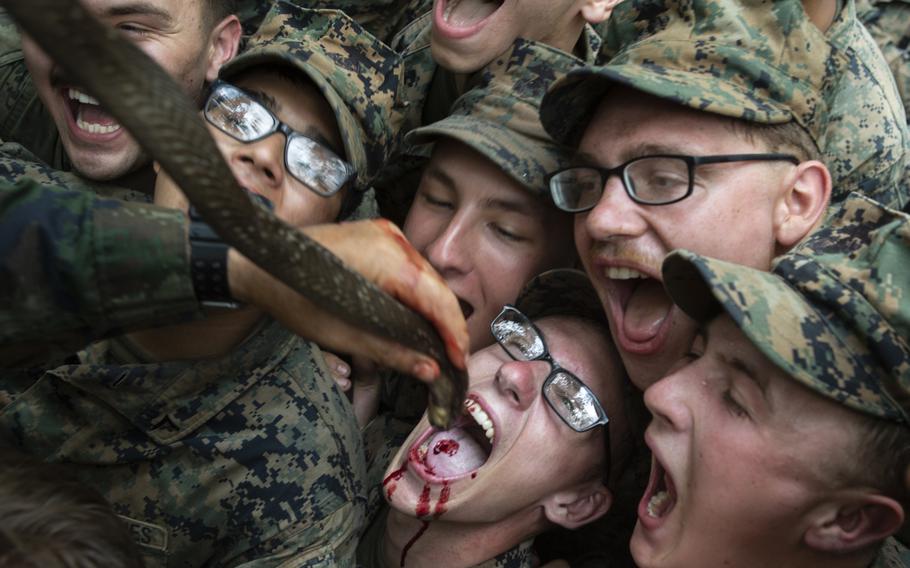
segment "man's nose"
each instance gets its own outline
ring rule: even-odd
[[[260,140],[251,143],[243,144],[236,149],[235,160],[244,170],[244,174],[253,176],[255,184],[274,189],[280,187],[284,181],[286,174],[284,163],[284,152],[286,141],[285,136],[277,132]]]
[[[611,237],[621,236],[630,237],[639,236],[647,230],[647,223],[643,215],[642,206],[634,202],[627,193],[620,175],[613,175],[608,178],[600,198],[594,208],[587,212],[584,222],[586,230],[593,240],[601,240]]]
[[[672,430],[684,430],[690,428],[692,415],[689,402],[685,393],[692,393],[692,381],[698,381],[698,372],[696,366],[690,364],[658,380],[646,389],[644,395],[644,403],[653,416],[653,421],[656,426],[667,427]]]
[[[498,391],[510,403],[523,410],[529,408],[540,393],[542,383],[549,371],[549,365],[543,361],[510,361],[501,366],[495,377],[495,384]]]
[[[438,235],[430,242],[425,251],[425,255],[434,268],[443,276],[453,273],[459,274],[469,272],[470,256],[468,252],[470,245],[469,241],[471,234],[466,222],[456,213]]]

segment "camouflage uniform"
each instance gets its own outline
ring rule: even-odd
[[[826,37],[807,18],[800,1],[754,2],[649,2],[644,0],[621,3],[611,18],[608,51],[614,54],[607,65],[574,72],[553,87],[541,106],[542,121],[553,138],[575,146],[611,83],[619,83],[698,110],[765,124],[778,124],[794,120],[808,132],[824,154],[834,178],[834,201],[842,200],[853,189],[899,207],[908,200],[895,185],[905,166],[905,152],[910,142],[904,116],[884,63],[862,26],[856,21],[852,1],[848,0]]]
[[[67,171],[71,170],[71,165],[63,147],[54,122],[38,96],[37,91],[25,64],[18,30],[16,25],[4,9],[0,9],[0,141],[14,141],[23,145],[41,162],[53,169]],[[6,155],[3,151],[0,156]]]
[[[322,363],[321,353],[276,323],[268,323],[226,357],[196,362],[145,363],[125,340],[113,340],[83,353],[81,364],[58,367],[34,381],[4,381],[0,396],[0,439],[47,461],[63,463],[107,499],[127,523],[149,566],[280,566],[351,565],[365,509],[363,452],[350,405]]]
[[[0,366],[35,364],[55,355],[69,354],[96,338],[118,334],[126,330],[189,320],[202,315],[192,286],[187,243],[188,221],[182,212],[140,203],[129,203],[102,198],[90,192],[55,187],[24,178],[14,185],[0,181],[0,268],[4,284],[0,293]]]
[[[26,372],[0,376],[0,438],[49,461],[66,463],[107,498],[128,523],[150,566],[307,566],[353,566],[355,547],[365,516],[365,468],[362,441],[348,400],[337,388],[318,348],[268,319],[239,346],[223,357],[198,361],[154,362],[126,338],[94,345],[80,355],[79,364],[62,366],[36,376]],[[225,80],[265,64],[286,64],[312,81],[325,97],[343,134],[346,156],[358,172],[357,187],[363,187],[385,157],[397,121],[391,108],[400,70],[397,56],[340,12],[309,10],[278,0],[251,42],[250,48],[220,72]]]
[[[880,48],[894,75],[905,109],[910,108],[910,3],[906,0],[857,0],[857,14]]]
[[[910,216],[884,207],[856,193],[833,212],[828,224],[792,251],[774,260],[770,273],[704,257],[688,251],[676,251],[667,257],[662,267],[664,283],[674,302],[690,316],[703,323],[719,312],[728,315],[755,347],[784,373],[815,393],[863,414],[909,427],[910,415],[910,299],[905,292],[910,288]],[[887,566],[899,557],[893,541],[885,547],[877,564]]]

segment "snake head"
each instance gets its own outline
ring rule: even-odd
[[[444,430],[448,430],[456,418],[461,414],[468,385],[467,371],[455,369],[452,365],[447,365],[448,368],[443,371],[437,379],[428,385],[430,397],[427,412],[429,421],[434,427]]]

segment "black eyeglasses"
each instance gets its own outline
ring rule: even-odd
[[[700,165],[746,161],[788,161],[794,164],[800,164],[798,157],[788,154],[770,153],[705,156],[667,155],[653,155],[637,157],[613,168],[607,168],[590,165],[580,165],[567,167],[546,176],[553,201],[558,208],[570,212],[582,212],[592,209],[599,201],[609,178],[614,175],[620,176],[627,194],[634,202],[645,205],[666,205],[683,200],[693,193],[695,167]]]
[[[265,138],[276,132],[282,132],[286,138],[284,158],[286,169],[290,175],[321,196],[328,197],[338,192],[353,178],[356,172],[353,166],[342,159],[321,143],[294,130],[281,121],[253,95],[233,85],[219,80],[214,83],[204,106],[204,116],[208,122],[229,136],[243,143],[251,143]]]
[[[548,362],[552,369],[542,386],[542,392],[546,401],[555,412],[569,427],[578,432],[584,432],[601,425],[607,425],[609,420],[598,398],[582,380],[570,372],[560,367],[550,355],[542,333],[523,313],[513,306],[507,304],[491,324],[491,331],[495,339],[511,358],[518,361],[533,361],[540,360]]]

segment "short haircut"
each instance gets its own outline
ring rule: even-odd
[[[762,142],[769,151],[794,154],[800,161],[818,160],[823,161],[822,153],[812,137],[806,130],[795,121],[777,124],[766,124],[735,118],[730,120],[732,130],[743,137],[751,143]]]
[[[854,478],[882,491],[884,495],[895,499],[906,511],[910,511],[910,491],[908,473],[910,466],[910,429],[907,425],[860,414],[859,419],[860,430],[859,441],[860,455],[852,461],[856,464],[853,468],[852,474]]]
[[[237,13],[239,8],[239,0],[202,0],[205,19],[203,20],[207,25],[207,29],[211,29],[217,24],[230,15]]]
[[[116,516],[108,504],[98,493],[69,476],[63,467],[35,462],[7,449],[0,448],[0,568],[141,568],[143,563],[124,522]]]

